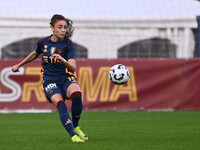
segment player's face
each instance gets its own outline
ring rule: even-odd
[[[67,25],[66,26],[66,21],[58,21],[58,23],[57,21],[53,27],[51,27],[53,32],[53,35],[60,39],[64,38],[64,37],[66,33]]]

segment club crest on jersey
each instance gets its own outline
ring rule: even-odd
[[[61,54],[62,53],[62,49],[58,49],[58,53]]]
[[[56,50],[56,47],[51,47],[50,51],[52,55]]]
[[[46,92],[48,92],[53,89],[56,88],[57,88],[56,83],[52,83],[48,84],[45,88]]]
[[[49,94],[53,94],[54,90],[50,90],[49,93]]]

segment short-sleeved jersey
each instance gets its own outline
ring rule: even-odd
[[[67,75],[67,73],[65,65],[54,57],[50,55],[53,53],[59,54],[60,55],[66,60],[72,59],[76,59],[75,54],[75,50],[74,45],[72,41],[66,37],[61,41],[57,42],[54,42],[50,40],[51,36],[49,36],[45,38],[39,40],[37,44],[36,51],[39,54],[43,53],[42,54],[42,67],[43,79],[45,79],[57,77],[63,77]]]

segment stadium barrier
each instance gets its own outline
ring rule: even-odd
[[[84,110],[98,111],[105,110],[199,110],[200,108],[199,94],[200,90],[200,59],[196,58],[190,59],[77,59],[77,70],[78,82],[82,90]],[[10,70],[12,66],[22,60],[20,59],[0,59],[0,74],[1,78],[0,83],[0,111],[14,111],[18,110],[27,111],[45,111],[43,110],[51,111],[56,111],[55,107],[46,100],[41,84],[42,82],[42,78],[40,73],[41,67],[39,59],[23,66],[18,73],[14,73]],[[116,64],[124,64],[129,68],[130,74],[130,79],[126,84],[119,86],[112,83],[109,78],[108,73],[109,69]],[[71,102],[66,102],[70,110]]]

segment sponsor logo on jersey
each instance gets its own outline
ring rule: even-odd
[[[52,83],[48,84],[45,88],[46,92],[48,92],[53,89],[56,88],[57,88],[56,83]]]

